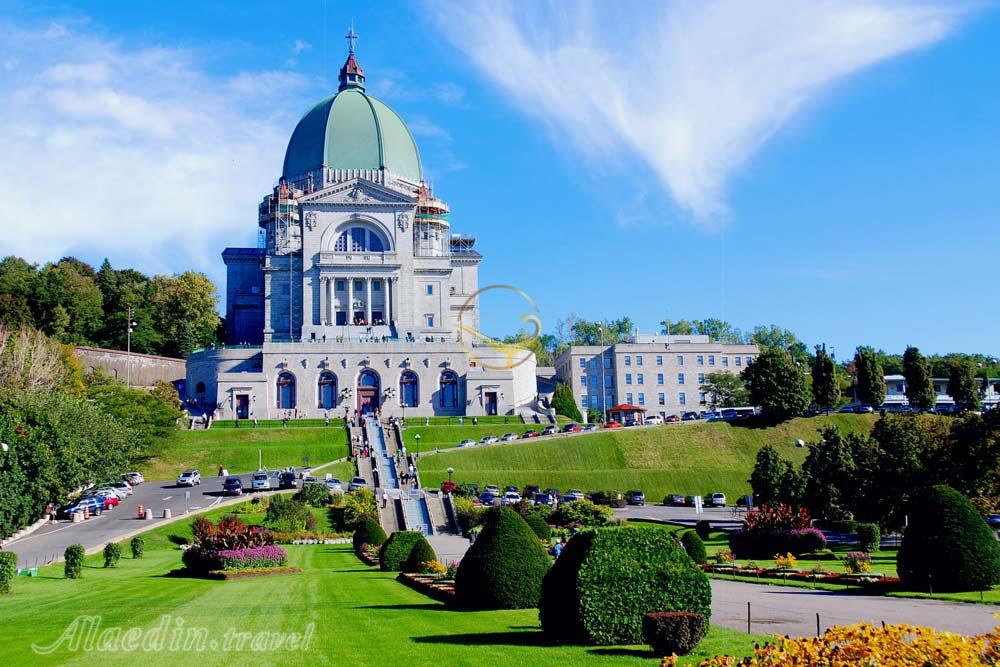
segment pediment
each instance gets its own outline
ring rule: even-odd
[[[331,186],[302,197],[299,203],[306,204],[339,204],[353,206],[378,205],[400,205],[411,206],[416,203],[417,199],[365,179],[358,178]]]

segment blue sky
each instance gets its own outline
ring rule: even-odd
[[[333,88],[346,48],[343,35],[353,19],[370,92],[396,108],[415,133],[429,179],[453,208],[453,231],[474,234],[485,257],[480,284],[512,283],[535,298],[546,330],[571,313],[590,319],[629,315],[647,332],[665,318],[722,317],[745,329],[776,322],[809,343],[826,342],[842,357],[860,343],[897,351],[912,343],[927,352],[974,351],[1000,355],[997,287],[991,262],[1000,187],[1000,13],[993,5],[899,1],[635,3],[606,16],[600,4],[238,2],[161,3],[130,1],[93,3],[0,2],[6,41],[0,48],[0,75],[5,103],[0,111],[0,191],[10,217],[0,250],[45,262],[66,254],[159,272],[199,269],[222,281],[222,247],[255,244],[257,203],[279,174],[285,142],[300,115]],[[524,303],[494,292],[483,301],[485,330],[498,333],[516,330]]]

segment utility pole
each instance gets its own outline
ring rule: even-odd
[[[137,323],[134,319],[134,309],[128,306],[127,313],[127,387],[131,388],[131,335]]]

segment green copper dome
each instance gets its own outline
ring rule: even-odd
[[[418,182],[423,178],[418,149],[410,132],[400,117],[384,103],[364,92],[363,85],[342,85],[339,92],[319,102],[298,123],[289,142],[284,159],[283,178],[290,180],[325,166],[332,169],[378,169],[384,167],[396,175]]]

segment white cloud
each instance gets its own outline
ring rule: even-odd
[[[295,54],[298,54],[304,51],[312,50],[312,45],[304,41],[298,39],[294,41],[293,49],[292,49]]]
[[[197,53],[169,48],[129,48],[86,32],[84,27],[53,25],[38,31],[0,22],[6,39],[0,49],[0,62],[17,63],[0,74],[6,98],[0,112],[0,200],[4,201],[4,233],[0,240],[0,254],[16,254],[42,263],[73,252],[95,262],[108,255],[116,265],[132,266],[148,272],[168,272],[194,268],[220,278],[223,268],[219,254],[225,246],[254,243],[256,232],[256,204],[278,177],[286,141],[308,95],[304,76],[280,71],[246,72],[230,77],[213,76],[201,67]]]
[[[842,77],[945,38],[970,10],[964,4],[888,0],[714,1],[628,3],[625,12],[620,4],[591,2],[513,3],[509,1],[481,0],[467,3],[434,2],[432,13],[446,36],[523,111],[542,120],[559,140],[567,139],[596,165],[622,164],[624,156],[640,156],[679,205],[707,224],[716,223],[725,212],[725,187],[728,177],[791,118]]]
[[[450,133],[442,127],[434,123],[424,116],[415,116],[408,119],[407,126],[414,135],[447,140],[451,139]]]

